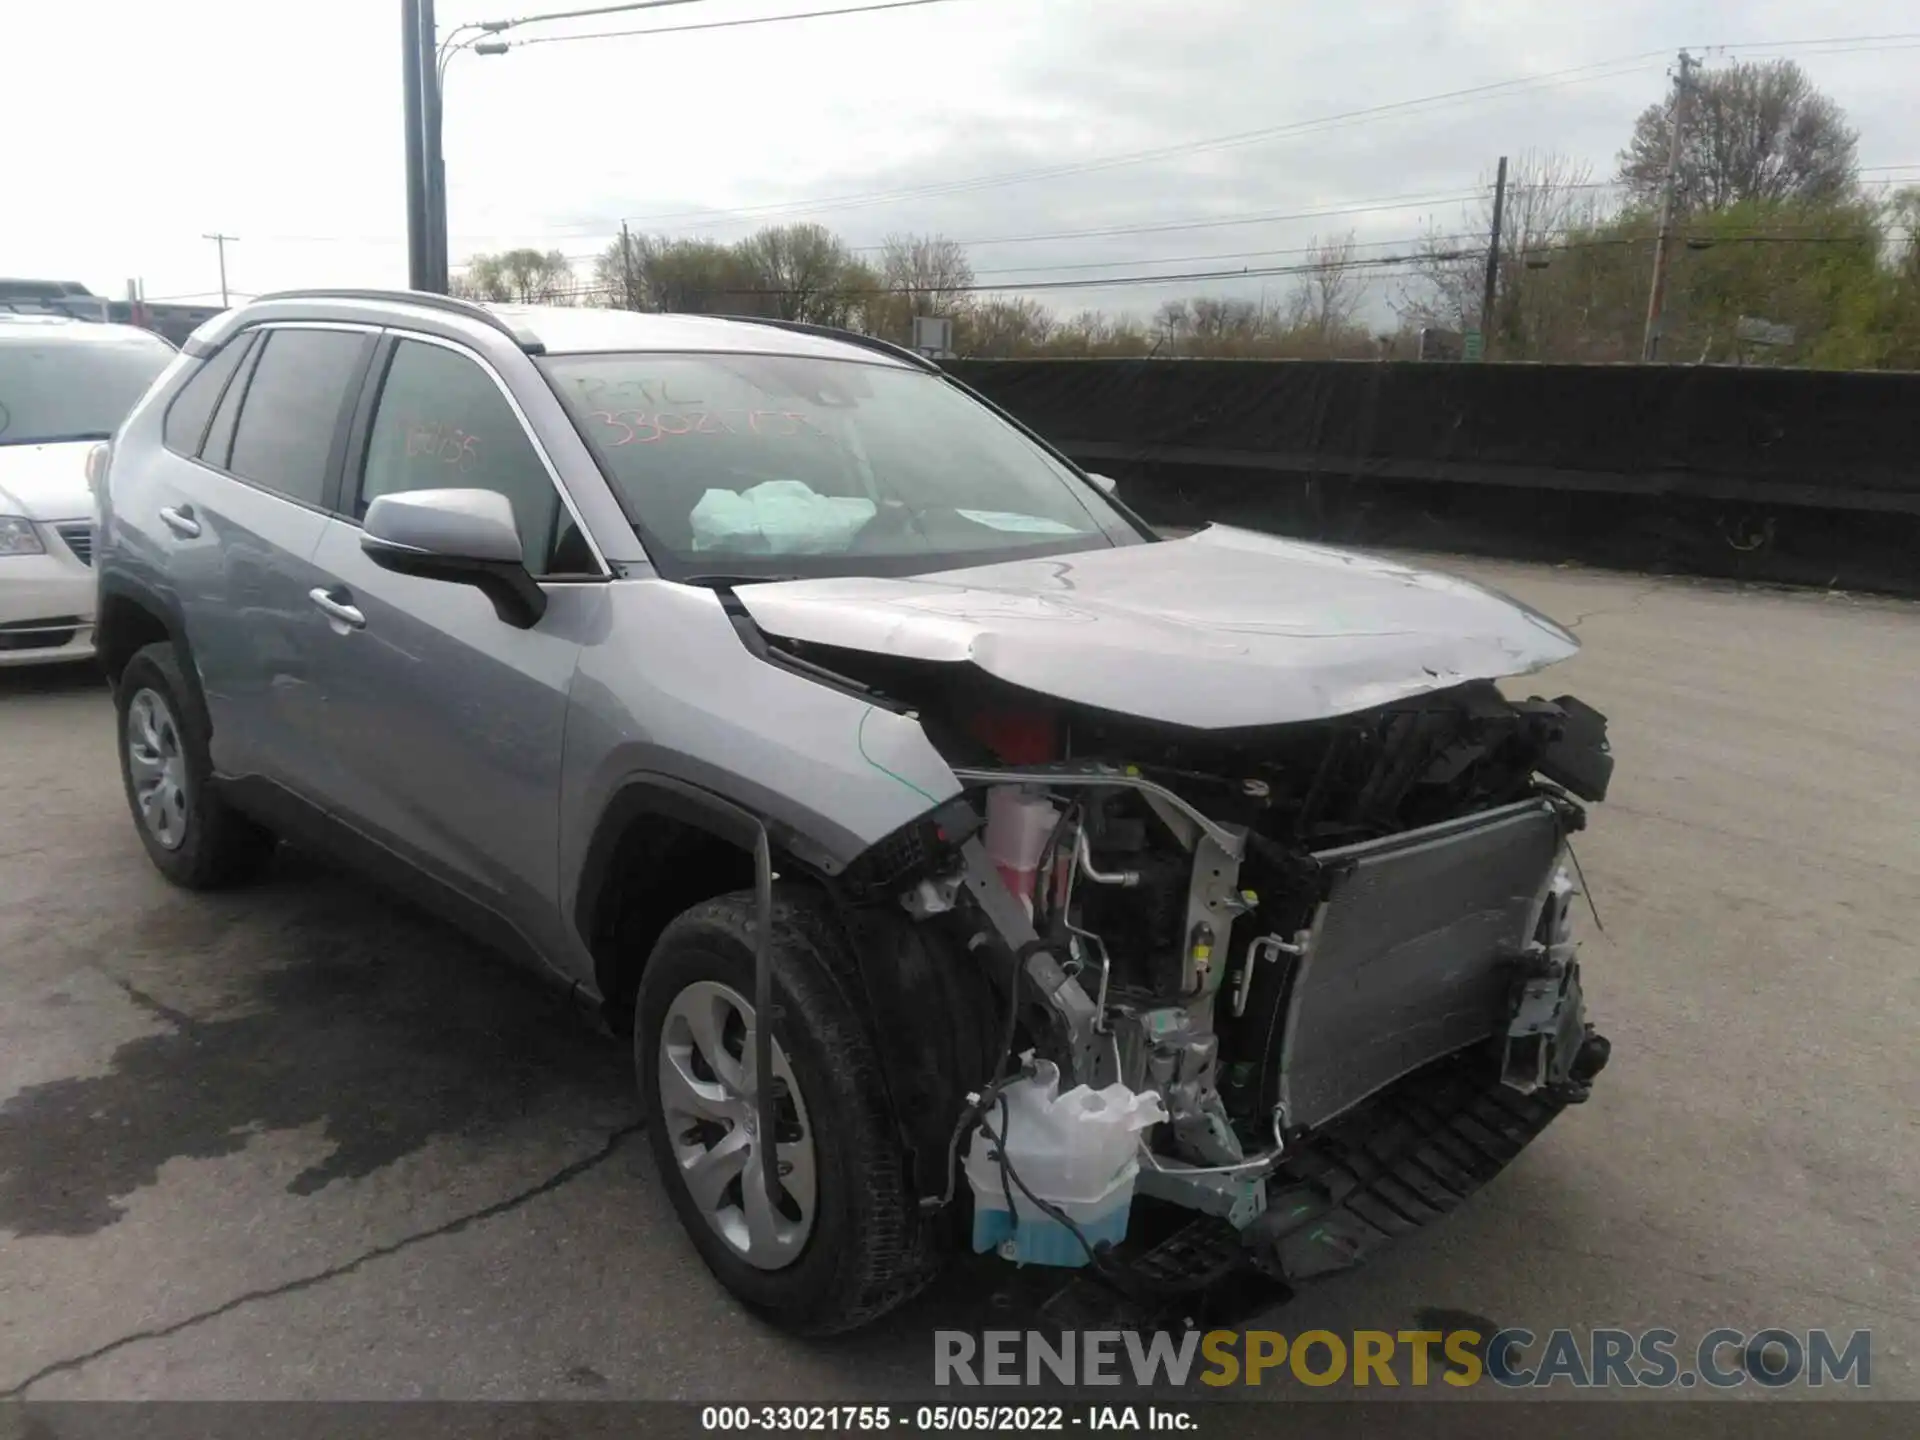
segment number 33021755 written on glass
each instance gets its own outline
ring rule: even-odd
[[[463,469],[477,457],[478,442],[476,437],[454,426],[440,423],[416,422],[408,427],[406,457],[410,460],[425,458],[434,459],[453,467]]]

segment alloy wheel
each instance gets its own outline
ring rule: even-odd
[[[758,1083],[753,1064],[753,1006],[733,989],[715,981],[698,981],[679,991],[662,1020],[657,1066],[662,1118],[683,1185],[708,1223],[735,1254],[755,1268],[777,1271],[798,1259],[813,1228],[817,1201],[817,1159],[805,1103],[777,1039],[773,1046],[775,1135],[760,1135],[756,1110]],[[780,1191],[770,1202],[760,1178],[762,1144],[774,1144]]]
[[[126,729],[126,747],[130,782],[143,823],[156,842],[169,851],[178,849],[186,839],[189,821],[190,785],[179,726],[165,698],[151,688],[141,688],[129,702]]]

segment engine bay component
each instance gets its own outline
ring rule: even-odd
[[[1030,1060],[1031,1075],[1004,1086],[974,1132],[964,1167],[974,1196],[973,1247],[979,1253],[995,1250],[1017,1263],[1076,1267],[1090,1263],[1099,1244],[1116,1244],[1126,1236],[1139,1163],[1140,1132],[1168,1118],[1159,1098],[1115,1083],[1097,1090],[1083,1084],[1060,1094],[1058,1068],[1045,1060]]]
[[[1123,1242],[1134,1194],[1223,1220],[1257,1246],[1290,1247],[1284,1269],[1331,1263],[1268,1215],[1284,1192],[1299,1204],[1295,1159],[1383,1092],[1436,1065],[1466,1065],[1483,1053],[1489,1082],[1558,1106],[1581,1098],[1607,1051],[1586,1021],[1571,931],[1573,885],[1566,839],[1585,822],[1575,797],[1602,792],[1611,766],[1603,716],[1573,700],[1509,702],[1491,684],[1468,684],[1325,722],[1203,737],[1055,707],[1037,720],[1000,707],[993,732],[1008,749],[1038,755],[1043,735],[1071,759],[953,767],[975,820],[942,819],[963,863],[913,876],[899,899],[919,923],[975,918],[972,946],[997,953],[1005,1010],[1002,1064],[956,1131],[973,1137],[964,1162],[974,1203],[974,1245],[1026,1263],[1108,1266],[1103,1242]],[[1048,1128],[1067,1095],[1139,1100],[1124,1157],[1102,1152],[1097,1175],[1080,1167],[1074,1142]],[[1038,1197],[1031,1227],[1020,1196]]]
[[[1277,1099],[1288,1127],[1320,1127],[1413,1069],[1485,1039],[1504,1027],[1517,971],[1543,915],[1562,838],[1551,803],[1533,801],[1314,856],[1328,882],[1307,938],[1293,964],[1283,1016]]]
[[[1033,908],[1033,893],[1039,868],[1060,826],[1061,812],[1049,799],[1022,786],[1006,785],[992,788],[987,797],[984,843],[990,860],[1013,895],[1031,915]]]

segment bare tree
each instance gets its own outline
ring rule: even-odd
[[[880,272],[883,285],[909,299],[917,315],[951,315],[960,307],[974,282],[974,274],[965,249],[957,242],[941,235],[890,235],[883,241]]]
[[[959,313],[957,349],[968,356],[1000,358],[1033,352],[1044,347],[1053,336],[1058,323],[1052,312],[1040,302],[1029,297],[986,299],[968,305]]]
[[[1350,230],[1344,236],[1322,243],[1317,235],[1312,241],[1313,250],[1304,273],[1283,303],[1284,327],[1317,349],[1331,349],[1350,337],[1358,311],[1365,298],[1366,283],[1354,265],[1355,238]]]
[[[477,254],[470,259],[463,275],[454,278],[450,288],[460,296],[499,303],[544,304],[570,304],[574,297],[575,279],[571,264],[559,250],[542,252],[527,247],[493,254]]]
[[[754,272],[762,311],[780,318],[838,325],[848,324],[875,288],[872,271],[857,263],[845,243],[830,230],[817,224],[804,223],[765,228],[741,242],[734,251]]]
[[[1856,136],[1840,107],[1816,89],[1802,68],[1788,59],[1738,64],[1696,75],[1676,184],[1676,201],[1682,213],[1722,209],[1740,202],[1831,202],[1850,195],[1857,183]],[[1619,177],[1638,201],[1653,205],[1662,193],[1669,156],[1674,93],[1662,103],[1648,107],[1637,119],[1630,141],[1619,157]]]
[[[905,343],[910,337],[914,316],[959,317],[970,297],[973,273],[964,248],[957,242],[939,235],[896,234],[888,236],[881,247],[876,288],[886,292],[872,296],[862,310],[869,332]]]
[[[1600,223],[1607,209],[1591,182],[1591,166],[1555,152],[1528,151],[1511,165],[1502,218],[1501,261],[1496,273],[1495,315],[1481,316],[1488,243],[1492,226],[1493,176],[1483,176],[1485,198],[1465,211],[1452,231],[1433,226],[1419,248],[1413,279],[1395,306],[1402,320],[1411,330],[1427,327],[1464,331],[1481,328],[1491,318],[1491,331],[1517,342],[1527,316],[1520,304],[1524,276],[1568,239]]]
[[[1096,310],[1083,310],[1065,320],[1054,330],[1045,347],[1052,354],[1081,356],[1135,356],[1148,354],[1154,346],[1145,326],[1130,317],[1113,317]]]

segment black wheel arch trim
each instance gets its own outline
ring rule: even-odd
[[[605,917],[619,845],[632,824],[651,816],[691,825],[753,856],[764,837],[783,865],[797,863],[804,879],[820,884],[839,919],[857,974],[833,973],[831,978],[866,1026],[881,1063],[882,1078],[914,1187],[921,1194],[937,1194],[944,1187],[947,1147],[964,1090],[988,1078],[990,1038],[981,1041],[981,999],[937,937],[884,908],[853,902],[827,866],[812,864],[804,854],[805,840],[743,805],[702,786],[667,775],[646,772],[627,780],[605,805],[581,867],[572,917],[578,933],[590,949]],[[915,996],[939,998],[924,1014],[914,1003]]]
[[[648,772],[630,776],[612,794],[598,816],[575,885],[570,917],[580,941],[591,949],[600,930],[612,878],[612,867],[622,840],[634,822],[649,816],[676,821],[713,835],[752,856],[763,831],[779,849],[791,850],[784,830],[752,810],[708,788],[668,775]],[[806,864],[804,842],[795,858]]]
[[[97,579],[98,602],[95,628],[106,613],[106,602],[109,598],[132,602],[153,615],[164,627],[173,643],[184,652],[188,649],[183,609],[175,596],[161,588],[117,570],[102,570]]]
[[[102,569],[98,575],[94,637],[97,655],[113,692],[118,695],[120,671],[139,647],[127,650],[119,667],[111,663],[116,650],[112,600],[133,605],[157,621],[176,651],[181,671],[191,690],[188,700],[196,707],[200,724],[210,731],[210,716],[188,634],[182,605],[170,591],[116,569]]]

